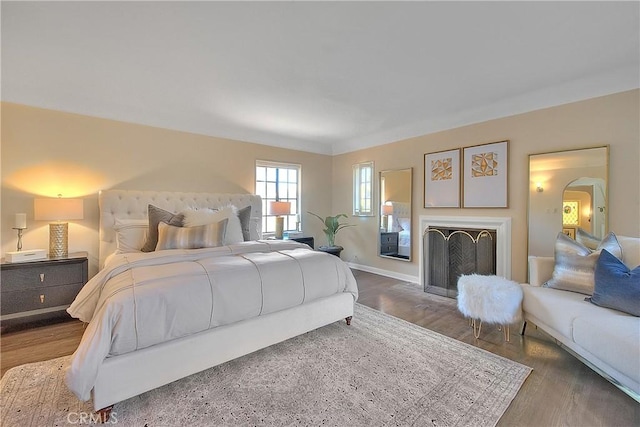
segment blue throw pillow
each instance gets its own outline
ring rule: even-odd
[[[595,267],[595,282],[594,293],[588,300],[597,305],[621,311],[640,317],[640,266],[631,270],[621,261],[606,250],[602,250]]]

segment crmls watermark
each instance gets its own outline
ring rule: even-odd
[[[101,414],[90,412],[70,412],[67,416],[67,421],[69,424],[80,425],[107,424],[116,424],[118,421],[116,412],[112,412],[108,415],[108,419],[103,420]]]

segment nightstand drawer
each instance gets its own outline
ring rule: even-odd
[[[398,234],[396,233],[393,234],[389,233],[387,234],[383,234],[381,237],[381,244],[397,245],[398,241]]]
[[[397,251],[397,245],[381,245],[380,251],[382,255],[383,254],[396,253]]]
[[[3,269],[0,279],[2,292],[23,291],[61,285],[83,283],[84,277],[84,267],[82,263],[73,263],[61,265],[39,265],[36,264],[14,269]]]
[[[67,306],[73,301],[83,285],[81,282],[76,284],[56,286],[40,289],[28,289],[19,291],[3,292],[0,304],[0,311],[3,316],[16,313],[61,306]]]

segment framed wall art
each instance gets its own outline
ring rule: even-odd
[[[425,154],[424,159],[424,208],[439,207],[460,207],[460,149]]]
[[[508,141],[502,141],[493,143],[463,148],[463,208],[508,208]]]

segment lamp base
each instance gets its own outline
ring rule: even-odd
[[[388,230],[388,215],[383,215],[382,227],[381,227],[386,233]]]
[[[276,222],[275,238],[278,239],[283,239],[284,218],[285,217],[280,216],[276,216],[275,220]]]
[[[68,223],[49,223],[50,230],[49,233],[49,258],[61,258],[68,257]]]

